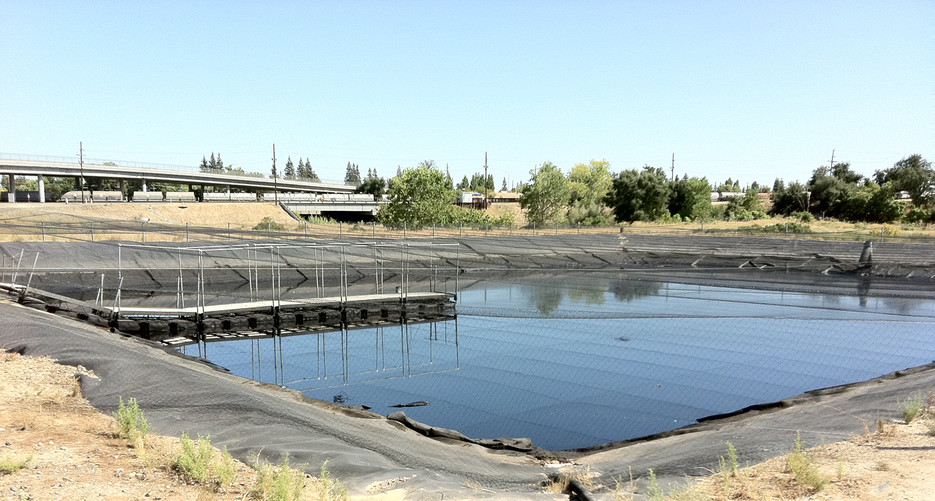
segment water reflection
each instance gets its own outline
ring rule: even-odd
[[[455,370],[460,368],[458,321],[456,316],[439,321],[407,323],[360,329],[343,329],[326,332],[309,332],[283,336],[268,336],[259,338],[216,341],[206,348],[211,361],[237,374],[257,381],[285,386],[302,391],[332,388],[376,380],[411,377]],[[181,347],[183,353],[189,348]]]
[[[592,286],[586,288],[580,287],[568,287],[553,285],[529,285],[521,287],[522,293],[528,296],[530,305],[544,315],[548,315],[558,310],[566,296],[573,303],[583,304],[587,306],[598,307],[605,304],[608,291],[612,292],[615,298],[619,301],[629,302],[643,297],[657,295],[663,283],[659,282],[619,280],[621,281],[614,281],[612,285],[606,280],[597,280],[592,282]]]

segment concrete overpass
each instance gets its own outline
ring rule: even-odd
[[[38,178],[40,202],[45,202],[45,193],[43,176],[56,177],[94,178],[116,179],[121,182],[121,192],[125,192],[123,185],[126,180],[137,180],[142,182],[142,191],[147,191],[147,181],[156,181],[196,185],[247,188],[269,191],[304,192],[313,193],[352,193],[356,187],[342,184],[318,183],[298,180],[265,178],[260,175],[245,175],[225,173],[205,173],[194,167],[186,171],[186,167],[133,165],[117,165],[113,162],[86,163],[82,165],[74,161],[39,159],[17,159],[0,157],[0,175],[8,175],[10,183],[10,201],[15,201],[15,176],[34,176]]]

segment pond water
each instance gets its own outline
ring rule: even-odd
[[[692,424],[699,418],[790,397],[810,390],[865,380],[893,371],[931,362],[935,357],[935,304],[924,300],[815,295],[608,279],[589,283],[587,289],[488,282],[460,292],[457,318],[440,322],[283,337],[277,345],[270,339],[209,343],[207,358],[239,375],[300,390],[312,398],[367,406],[384,415],[399,410],[395,405],[426,401],[428,405],[403,408],[407,415],[428,425],[454,429],[474,438],[530,437],[537,446],[553,449],[579,448],[648,435]]]

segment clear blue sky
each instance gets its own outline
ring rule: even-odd
[[[485,150],[497,185],[528,179],[530,168],[549,160],[567,172],[574,164],[607,158],[615,171],[649,165],[667,168],[675,152],[677,174],[771,184],[775,177],[804,180],[832,154],[866,176],[915,152],[935,161],[935,1],[505,1],[229,1],[0,1],[0,152],[76,157],[80,140],[89,158],[195,165],[212,152],[221,152],[224,162],[269,175],[272,143],[276,144],[280,170],[288,156],[308,158],[322,179],[342,179],[348,160],[387,176],[427,158],[449,167],[455,180],[482,170]]]

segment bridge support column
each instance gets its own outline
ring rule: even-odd
[[[144,178],[140,181],[142,181],[142,190],[143,192],[147,192],[147,186],[145,178]]]
[[[45,197],[44,176],[40,175],[36,177],[38,177],[39,203],[46,203]]]
[[[16,199],[15,194],[15,175],[10,173],[9,178],[8,201],[10,203],[15,203]]]
[[[125,180],[120,178],[119,183],[119,190],[121,194],[121,200],[127,200],[127,198],[125,188]]]

